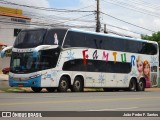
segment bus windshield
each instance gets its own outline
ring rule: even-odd
[[[59,57],[60,52],[60,48],[54,48],[56,49],[52,49],[44,50],[39,52],[39,57],[35,58],[34,56],[33,58],[33,53],[31,52],[17,53],[19,52],[12,52],[11,64],[10,67],[11,65],[11,70],[9,70],[13,73],[17,73],[22,74],[35,72],[41,70],[50,69],[56,67],[57,62]]]
[[[32,48],[36,47],[40,45],[59,45],[61,46],[65,35],[67,31],[67,29],[61,29],[55,28],[57,29],[43,29],[27,30],[22,30],[18,35],[15,41],[14,46],[16,48]]]
[[[31,72],[35,72],[36,70],[36,66],[35,62],[36,64],[36,59],[32,57],[32,53],[17,53],[13,52],[12,54],[11,65],[11,69],[10,71],[14,73],[26,73],[30,71]]]
[[[45,29],[39,29],[37,30],[25,30],[20,32],[17,37],[15,41],[14,46],[16,48],[30,48],[35,47],[41,44],[42,44],[46,31]]]

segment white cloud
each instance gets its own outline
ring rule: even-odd
[[[159,29],[160,31],[160,19],[154,19],[153,24],[153,26],[156,28],[154,29],[158,31]]]
[[[48,0],[6,0],[6,1],[18,4],[31,6],[44,7],[50,7]],[[13,8],[22,9],[25,11],[32,12],[37,12],[40,10],[32,9],[27,7],[19,6],[15,5],[5,4],[0,3],[0,6],[13,7]]]
[[[6,1],[19,4],[24,5],[32,6],[43,7],[49,7],[50,6],[48,0],[6,0]],[[18,8],[22,9],[22,8],[26,10],[26,9],[29,10],[29,8],[18,6],[8,4],[4,4],[0,3],[0,5],[9,7]]]

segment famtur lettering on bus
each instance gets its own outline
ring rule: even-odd
[[[87,55],[88,50],[83,50],[82,53],[83,57],[83,61],[84,65],[86,65],[86,61],[89,57],[88,53]],[[106,62],[108,62],[109,55],[110,54],[105,51],[103,51],[102,60],[104,60],[105,58]],[[98,55],[97,50],[95,50],[92,55],[92,58],[95,60],[97,60],[99,56]],[[131,55],[130,59],[131,57],[130,62],[133,67],[134,65],[135,67],[135,55]],[[121,61],[123,62],[127,62],[126,57],[126,53],[122,53],[124,54],[121,54]],[[117,60],[117,52],[112,52],[112,54],[114,58],[114,64],[116,64]]]

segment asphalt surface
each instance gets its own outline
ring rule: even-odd
[[[143,92],[126,92],[122,91],[118,92],[90,92],[74,93],[70,92],[64,93],[46,93],[48,92],[39,93],[27,92],[29,93],[23,92],[25,93],[21,92],[15,93],[17,92],[5,93],[0,93],[0,111],[160,111],[160,89],[147,89],[147,91]],[[151,118],[154,120],[158,120],[160,118]],[[141,119],[143,120],[143,118],[139,118]]]
[[[74,93],[70,92],[64,93],[32,93],[34,92],[22,93],[23,92],[18,93],[14,92],[10,93],[0,93],[0,111],[4,110],[7,111],[113,111],[126,111],[124,110],[131,111],[160,111],[160,91],[158,90],[148,90],[144,92],[92,92]]]
[[[144,92],[127,92],[123,91],[115,92],[92,92],[74,93],[70,92],[64,93],[56,93],[58,92],[52,93],[43,92],[41,93],[35,93],[31,91],[25,92],[12,92],[8,93],[2,92],[0,94],[0,111],[85,111],[89,112],[92,111],[97,112],[106,111],[128,111],[132,112],[141,111],[160,111],[160,88],[153,88],[149,89],[145,89],[147,90]],[[69,120],[80,120],[84,119],[91,120],[107,120],[105,119],[112,120],[159,120],[160,116],[158,117],[120,117],[122,118],[116,117],[82,117],[54,117],[54,119],[55,120],[62,120],[60,119]],[[0,89],[6,88],[10,88],[8,85],[8,75],[4,75],[0,74]],[[17,117],[15,118],[6,118],[8,119],[15,120],[22,119]],[[50,119],[53,119],[53,118],[37,118],[40,119],[46,120]],[[0,118],[0,119],[4,119],[5,118]],[[27,118],[22,118],[25,119],[29,119]],[[33,118],[28,118],[31,119],[35,119]]]

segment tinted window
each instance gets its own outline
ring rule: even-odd
[[[40,54],[39,70],[42,70],[56,67],[57,62],[59,57],[60,52],[60,48],[56,48],[58,49],[53,49],[40,51],[41,56]]]
[[[62,69],[68,71],[81,71],[96,72],[101,72],[116,73],[129,73],[131,71],[131,67],[130,63],[127,63],[117,62],[115,65],[113,61],[107,61],[109,62],[97,60],[87,60],[87,64],[85,65],[83,64],[83,60],[81,59],[76,59],[74,60],[73,60],[65,62]]]
[[[85,34],[77,32],[68,32],[67,37],[66,35],[66,40],[65,40],[64,45],[65,49],[67,47],[89,47],[89,42],[86,38]]]
[[[18,35],[21,30],[22,29],[14,29],[14,37],[18,36]]]
[[[143,43],[143,45],[140,52],[143,54],[148,54],[152,55],[157,54],[157,45],[156,44],[148,43]]]
[[[16,48],[30,48],[35,47],[42,44],[44,36],[45,36],[46,30],[44,29],[40,29],[36,30],[25,30],[20,32],[17,37],[15,41],[14,46]]]
[[[83,33],[86,37],[87,43],[88,41],[88,46],[89,48],[93,48],[98,49],[99,43],[98,45],[97,36],[95,35]]]
[[[64,47],[84,47],[98,49],[103,49],[116,51],[129,52],[133,53],[146,54],[155,55],[157,52],[157,45],[155,44],[144,42],[129,40],[124,39],[122,38],[118,38],[106,36],[96,35],[86,33],[72,32],[68,32],[64,45]]]
[[[64,29],[52,29],[48,31],[45,38],[44,43],[44,44],[51,45],[62,45],[63,40],[66,33],[66,30]]]

